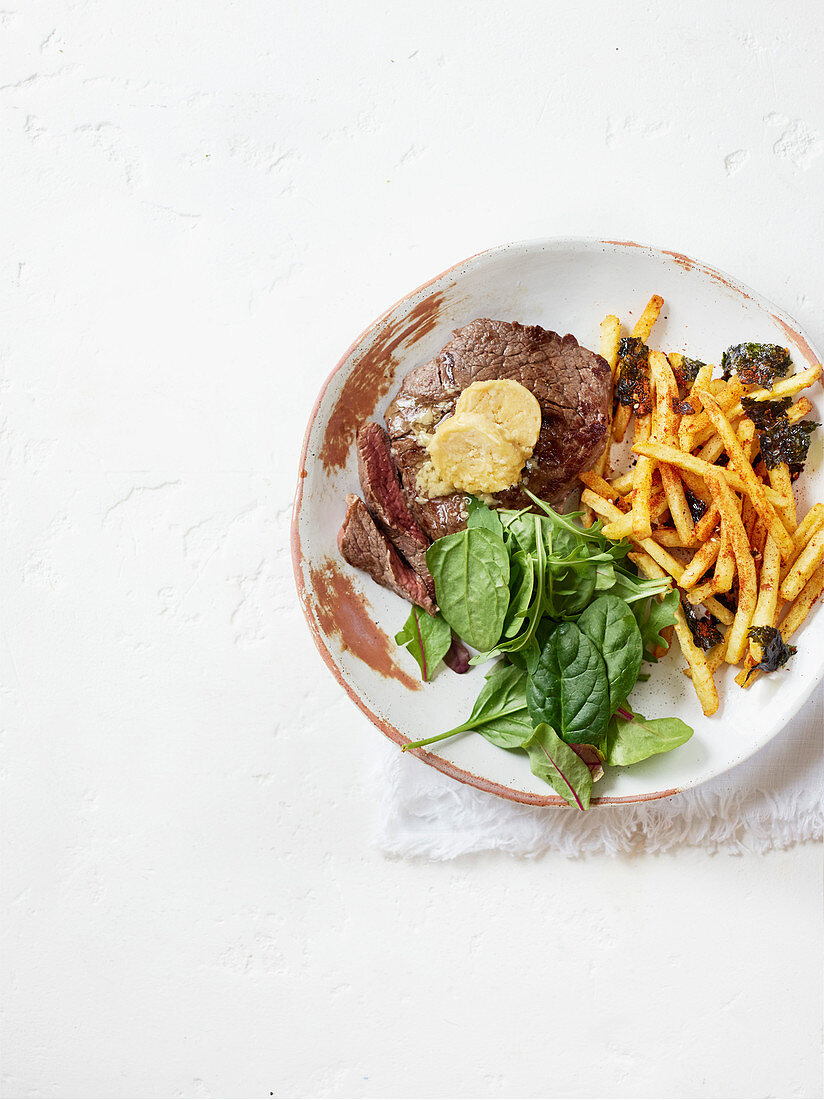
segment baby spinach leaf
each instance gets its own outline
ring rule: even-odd
[[[467,527],[472,528],[483,527],[503,541],[504,531],[502,523],[497,511],[490,508],[481,501],[474,497],[470,497],[468,505],[468,516]]]
[[[465,529],[437,540],[426,551],[426,561],[434,580],[438,604],[444,619],[466,643],[481,651],[491,650],[500,639],[510,598],[508,585],[510,574],[509,556],[502,540],[483,527]]]
[[[595,593],[597,574],[595,566],[585,561],[567,566],[548,563],[546,580],[545,611],[551,617],[557,619],[575,617],[589,604]]]
[[[518,667],[532,674],[537,667],[538,662],[540,658],[541,649],[537,637],[531,637],[523,647],[517,650],[507,652],[506,655],[509,661]]]
[[[511,556],[510,563],[511,572],[510,579],[510,601],[506,616],[503,633],[503,637],[508,639],[516,635],[528,613],[534,585],[534,559],[522,551],[517,551]]]
[[[420,667],[423,681],[431,680],[437,666],[445,656],[452,643],[452,633],[450,627],[439,614],[431,615],[414,605],[409,616],[401,631],[394,636],[397,644],[406,646]]]
[[[529,518],[533,528],[533,537],[535,549],[534,564],[534,584],[533,593],[527,615],[525,629],[515,637],[498,643],[494,649],[474,657],[472,663],[480,663],[503,653],[512,654],[532,645],[544,611],[544,586],[546,571],[546,553],[540,517],[532,514]]]
[[[536,723],[546,722],[559,732],[562,739],[568,743],[600,744],[609,718],[609,684],[605,663],[596,645],[573,622],[564,622],[555,627],[543,648],[539,662],[527,685],[527,700],[531,716]]]
[[[485,684],[478,696],[469,719],[460,725],[441,734],[404,745],[404,749],[423,747],[465,731],[476,731],[497,746],[508,749],[518,749],[534,727],[526,706],[526,675],[524,671],[511,665],[500,663],[487,675]]]
[[[644,659],[653,662],[657,661],[651,650],[656,646],[666,646],[667,642],[661,633],[665,627],[674,625],[676,621],[675,610],[680,604],[678,589],[672,589],[660,599],[653,598],[633,603],[631,607],[639,627],[644,648]]]
[[[605,760],[608,765],[625,766],[635,764],[656,754],[669,751],[686,742],[695,731],[678,718],[668,718],[648,720],[641,715],[633,713],[630,720],[624,712],[613,715],[607,730]]]
[[[637,681],[643,657],[643,644],[640,630],[632,611],[625,601],[614,595],[608,594],[597,598],[584,610],[577,621],[578,628],[597,646],[605,663],[609,687],[609,714],[613,714],[626,699]]]
[[[593,780],[590,768],[572,748],[563,741],[549,724],[539,723],[531,734],[522,744],[528,754],[532,773],[547,783],[572,806],[576,806],[583,811],[589,807]]]

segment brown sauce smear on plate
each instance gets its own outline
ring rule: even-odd
[[[310,567],[310,599],[317,622],[324,633],[339,637],[344,648],[355,655],[380,675],[393,679],[409,690],[418,690],[421,685],[406,674],[395,662],[394,657],[397,647],[376,623],[365,597],[357,591],[350,577],[340,570],[336,562],[327,558],[322,567]]]
[[[406,341],[415,342],[433,330],[438,321],[443,297],[442,292],[434,292],[422,300],[404,319],[386,325],[370,347],[353,367],[327,423],[320,459],[326,470],[336,469],[344,465],[352,449],[358,428],[373,414],[380,399],[386,395],[394,380],[396,364],[393,355],[397,348]]]

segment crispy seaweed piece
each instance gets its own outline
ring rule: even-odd
[[[709,614],[701,617],[696,606],[692,604],[686,599],[685,594],[681,591],[681,602],[685,617],[696,645],[704,651],[711,649],[722,641],[723,637],[717,627],[715,618]]]
[[[653,406],[653,397],[649,372],[649,349],[640,338],[628,337],[621,339],[619,347],[618,372],[618,380],[616,386],[616,396],[619,403],[632,408],[637,415],[651,413]]]
[[[817,423],[807,420],[792,424],[785,418],[761,434],[760,439],[762,457],[767,468],[774,469],[783,462],[787,462],[794,476],[798,476],[804,468],[811,440],[811,434],[818,427]]]
[[[692,388],[699,370],[706,364],[701,361],[684,356],[679,367],[675,372],[676,378],[679,384],[684,388],[688,390]]]
[[[768,673],[773,672],[785,664],[797,651],[797,647],[785,643],[779,630],[773,626],[751,627],[747,636],[762,646],[762,659],[749,672],[747,678],[757,669]]]
[[[727,349],[722,356],[721,365],[724,379],[729,379],[732,373],[736,373],[742,383],[756,385],[769,389],[777,378],[786,376],[792,365],[788,349],[775,345],[749,342],[733,346]]]
[[[699,497],[688,487],[684,484],[684,492],[694,524],[707,512],[707,506],[703,500]]]
[[[790,425],[787,413],[791,403],[790,397],[775,401],[760,402],[744,397],[742,402],[749,418],[753,420],[759,435],[760,455],[768,469],[774,469],[783,462],[788,462],[794,480],[804,468],[810,444],[810,436],[818,425],[809,419]]]
[[[787,411],[791,404],[791,398],[787,397],[779,400],[761,401],[745,396],[741,400],[747,415],[754,423],[759,432],[768,428],[783,418],[786,419]]]

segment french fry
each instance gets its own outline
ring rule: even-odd
[[[710,672],[714,674],[721,666],[724,662],[725,646],[725,641],[723,641],[704,653],[707,666]],[[692,671],[689,667],[685,670],[685,674],[692,679]]]
[[[613,428],[612,432],[613,440],[618,443],[622,442],[632,415],[632,410],[630,406],[620,404],[617,409],[613,421]]]
[[[733,424],[737,436],[751,462],[754,453],[755,425],[747,418],[742,418]],[[696,456],[707,462],[714,464],[724,451],[724,443],[719,435],[715,434],[698,451]]]
[[[792,600],[796,598],[810,578],[824,560],[824,527],[815,533],[799,555],[781,584],[780,595],[785,600]]]
[[[611,479],[609,483],[613,490],[622,496],[631,492],[633,480],[633,471],[628,472]]]
[[[741,410],[736,414],[731,414],[730,418],[743,416],[743,408],[740,404],[741,397],[746,393],[745,386],[736,378],[724,384],[720,392],[715,397],[722,410],[727,412],[737,406]],[[691,434],[684,449],[691,450],[710,439],[716,430],[712,425],[710,417],[705,410],[697,415],[691,425]],[[706,392],[713,393],[709,387],[703,389],[694,385],[690,394],[700,399],[702,393]]]
[[[673,404],[678,400],[678,387],[670,365],[665,355],[659,352],[651,352],[649,357],[650,371],[655,393],[652,438],[666,444],[676,445],[678,432],[678,418]],[[694,524],[678,471],[670,465],[661,464],[660,475],[670,508],[672,519],[684,546],[694,545]]]
[[[768,470],[768,475],[771,486],[788,500],[788,504],[784,507],[777,509],[782,522],[791,536],[797,528],[798,524],[795,500],[793,494],[789,465],[784,461],[779,466]]]
[[[691,450],[687,443],[691,437],[694,425],[695,417],[701,414],[702,408],[698,399],[693,397],[691,392],[687,399],[693,407],[693,413],[683,415],[679,426],[679,443],[682,450]],[[710,387],[714,368],[712,364],[704,364],[698,371],[692,389],[702,390]],[[670,356],[671,363],[674,357]],[[677,369],[674,362],[673,367]]]
[[[621,322],[617,316],[608,314],[600,324],[601,338],[600,353],[609,365],[613,375],[613,381],[615,381],[619,350]]]
[[[653,472],[656,464],[654,459],[643,455],[636,463],[634,474],[632,496],[632,533],[635,540],[649,538],[651,534],[650,502]],[[649,438],[651,427],[650,415],[636,417],[636,438]]]
[[[621,518],[606,523],[603,529],[604,536],[616,542],[622,538],[632,538],[632,513],[631,509],[627,512],[621,512]],[[650,509],[650,513],[652,521],[657,521],[668,512],[668,504],[662,490],[660,490],[652,494]],[[627,499],[623,498],[622,503]]]
[[[750,628],[770,626],[774,627],[778,616],[778,597],[780,566],[780,557],[777,546],[772,538],[768,538],[765,547],[759,583],[758,599]],[[746,688],[749,671],[763,658],[763,645],[750,638],[749,647],[742,670],[736,677],[736,684]]]
[[[803,624],[812,608],[818,600],[824,588],[824,564],[822,564],[809,579],[800,593],[789,607],[779,627],[782,638],[786,643]],[[761,670],[753,669],[748,674],[746,684],[747,688],[762,675]],[[740,682],[737,676],[735,682]]]
[[[739,579],[738,605],[734,620],[727,637],[726,662],[734,664],[739,663],[743,657],[747,642],[747,633],[755,610],[757,595],[757,586],[755,568],[743,525],[733,493],[723,476],[713,473],[708,480],[722,515],[722,529],[727,529],[734,554]]]
[[[658,527],[653,529],[652,538],[660,545],[666,547],[686,549],[691,548],[694,543],[694,539],[686,542],[676,528],[672,527]]]
[[[714,597],[709,597],[704,600],[704,605],[708,611],[710,611],[715,618],[724,625],[731,626],[734,621],[734,613],[728,608]]]
[[[601,476],[592,470],[578,474],[579,478],[585,486],[604,498],[613,502],[617,499],[620,494]]]
[[[767,530],[762,520],[758,518],[748,539],[750,546],[752,556],[756,559],[761,559],[763,554],[768,536]]]
[[[703,650],[696,646],[680,603],[675,610],[675,633],[683,654],[692,674],[692,683],[704,713],[707,717],[716,712],[718,708],[718,693]],[[629,553],[629,560],[635,562],[640,572],[654,580],[667,575],[648,553]]]
[[[792,535],[794,554],[789,561],[792,563],[813,535],[824,526],[824,503],[817,503],[811,508]]]
[[[696,552],[689,564],[687,565],[681,578],[680,585],[685,591],[694,587],[705,573],[710,569],[717,559],[720,549],[722,539],[718,537],[705,542]]]
[[[675,609],[676,622],[675,631],[684,656],[690,668],[692,681],[704,714],[709,717],[717,712],[719,705],[718,693],[704,651],[695,645],[683,609],[680,604]]]
[[[744,490],[751,498],[754,506],[770,534],[775,540],[783,560],[787,560],[792,552],[792,542],[773,505],[767,497],[766,488],[757,478],[742,446],[728,420],[713,397],[703,390],[699,396],[719,435],[723,440],[730,462],[744,484]]]
[[[632,337],[639,339],[646,343],[648,340],[654,325],[657,320],[664,302],[663,298],[658,295],[653,295],[650,299],[641,315],[635,325],[632,331]]]
[[[748,484],[738,472],[727,467],[714,466],[701,460],[695,456],[681,451],[676,448],[650,441],[634,443],[632,450],[635,454],[648,456],[692,472],[706,481],[709,473],[713,471],[719,472],[723,475],[729,486],[739,492],[748,492]],[[762,486],[757,482],[767,502],[776,505],[786,504],[786,499],[769,486]],[[757,481],[753,473],[753,479]]]
[[[720,520],[720,515],[717,506],[713,503],[695,525],[695,536],[696,540],[699,544],[705,542],[711,535]]]
[[[694,587],[687,594],[688,601],[692,604],[703,603],[707,597],[726,592],[731,589],[735,576],[735,558],[728,529],[722,522],[719,552],[716,559],[716,566],[713,578],[704,584]]]
[[[822,377],[822,364],[816,364],[789,377],[779,380],[770,388],[760,388],[750,391],[747,395],[748,399],[757,401],[778,400],[795,394],[812,385]],[[743,405],[740,400],[736,404],[727,410],[729,416],[733,418],[746,414]]]
[[[696,497],[708,508],[711,503],[711,495],[708,491],[702,478],[691,472],[683,469],[680,471],[682,482],[692,493]]]

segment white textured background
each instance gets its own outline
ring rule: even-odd
[[[821,1095],[821,849],[810,845],[764,857],[710,858],[696,851],[658,858],[517,861],[489,855],[438,865],[386,861],[375,848],[374,732],[322,667],[295,601],[286,541],[299,443],[316,390],[350,340],[386,305],[462,256],[507,239],[574,234],[636,239],[692,254],[747,281],[790,312],[823,345],[824,7],[816,0],[690,3],[283,3],[260,0],[8,0],[0,16],[0,282],[1,666],[4,926],[2,1064],[3,1096],[474,1096],[811,1097]]]

